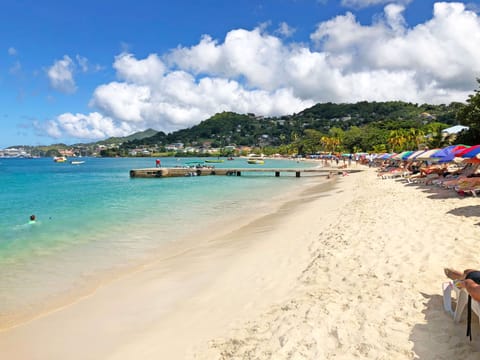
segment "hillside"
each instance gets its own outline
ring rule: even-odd
[[[135,133],[125,137],[113,137],[100,141],[99,140],[96,144],[102,145],[117,144],[131,141],[140,140],[147,138],[149,138],[154,136],[159,132],[157,131],[152,129],[148,129],[143,131]]]
[[[263,117],[252,114],[239,114],[231,112],[218,113],[194,126],[167,134],[151,129],[135,133],[125,137],[115,137],[92,143],[76,144],[71,146],[60,144],[39,147],[28,147],[29,152],[35,155],[50,156],[57,155],[59,151],[74,148],[76,153],[86,155],[98,153],[98,145],[108,146],[108,150],[102,150],[102,156],[126,156],[130,150],[137,148],[150,148],[154,152],[165,152],[168,144],[182,143],[186,147],[205,148],[221,148],[228,145],[258,147],[265,151],[267,147],[273,152],[303,153],[309,151],[316,151],[320,148],[326,149],[323,138],[332,138],[334,143],[341,142],[335,148],[343,151],[381,151],[392,146],[388,145],[393,131],[397,137],[410,139],[401,146],[419,146],[412,143],[412,131],[424,134],[430,134],[431,146],[439,146],[442,139],[440,130],[458,123],[456,119],[457,113],[466,106],[460,103],[445,105],[416,104],[397,101],[390,102],[360,102],[352,104],[341,104],[327,103],[317,104],[298,113],[276,117]]]
[[[419,128],[429,123],[440,122],[446,125],[454,125],[457,110],[464,105],[457,103],[446,105],[415,104],[396,101],[394,102],[360,102],[353,104],[339,104],[329,103],[317,104],[296,114],[272,118],[257,117],[253,114],[243,115],[230,112],[219,113],[190,128],[176,131],[170,134],[158,133],[151,137],[125,142],[122,147],[127,149],[142,145],[152,145],[163,146],[170,143],[180,142],[186,145],[195,146],[204,142],[211,142],[211,147],[219,147],[231,144],[251,146],[262,146],[267,145],[276,146],[289,143],[302,136],[307,129],[315,130],[327,135],[332,128],[337,128],[346,131],[353,127],[373,126],[385,130],[392,130],[402,128]]]

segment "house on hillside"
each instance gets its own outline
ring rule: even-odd
[[[464,130],[469,130],[469,127],[467,126],[459,125],[455,125],[455,126],[447,128],[442,130],[442,133],[444,136],[455,135],[459,133]]]

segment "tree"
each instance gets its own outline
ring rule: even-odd
[[[364,150],[363,137],[363,133],[364,131],[360,128],[356,126],[352,126],[349,130],[345,131],[344,139],[343,140],[343,144],[346,150],[350,152],[360,152]]]
[[[407,141],[408,145],[408,149],[413,150],[417,150],[421,147],[419,146],[424,143],[425,139],[425,134],[423,130],[416,128],[410,128],[407,133],[406,136]]]
[[[404,147],[407,142],[407,134],[405,130],[403,129],[399,129],[397,130],[391,130],[389,134],[388,143],[390,145],[392,153],[393,152],[399,152],[405,149],[404,148]]]
[[[468,131],[458,137],[458,141],[461,142],[467,143],[472,145],[480,143],[480,89],[476,89],[478,90],[474,90],[474,94],[471,94],[467,100],[467,105],[458,111],[457,115],[457,119],[458,123],[470,127]],[[480,78],[475,79],[480,87]]]
[[[440,148],[446,145],[447,143],[447,138],[443,135],[442,130],[446,127],[445,124],[444,124],[436,122],[434,123],[428,124],[425,128],[428,135],[427,138],[427,143],[430,148]]]

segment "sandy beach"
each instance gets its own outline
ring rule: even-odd
[[[148,264],[98,288],[91,294],[68,305],[23,324],[0,332],[0,352],[4,359],[46,360],[71,359],[401,359],[477,359],[480,355],[480,330],[477,321],[473,327],[473,342],[467,340],[464,323],[456,324],[443,310],[441,292],[444,266],[457,268],[480,267],[476,250],[480,221],[480,199],[472,197],[459,197],[456,193],[438,188],[378,179],[374,169],[363,168],[365,171],[318,184],[301,194],[294,194],[279,208],[270,214],[259,216],[248,225],[203,242],[195,247],[172,249],[169,256]]]

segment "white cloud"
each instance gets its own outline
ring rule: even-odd
[[[76,55],[76,59],[77,63],[80,68],[82,72],[86,72],[89,70],[88,59],[85,57],[78,55]]]
[[[59,116],[53,121],[47,123],[46,131],[48,135],[53,137],[58,138],[64,135],[86,139],[93,139],[104,138],[114,136],[124,136],[132,133],[133,129],[128,123],[116,122],[112,119],[104,116],[97,112],[94,112],[87,115],[79,114],[65,113]]]
[[[149,87],[132,84],[114,82],[109,84],[100,86],[95,90],[91,104],[97,107],[109,114],[118,119],[133,122],[141,122],[143,119],[142,114],[143,110],[150,102],[150,91]]]
[[[102,114],[94,126],[73,126],[76,120],[85,125],[92,115],[69,114],[67,122],[62,115],[52,122],[51,131],[77,133],[86,136],[100,135],[104,123],[110,137],[114,128],[140,130],[149,127],[167,132],[193,125],[221,111],[249,112],[269,116],[292,114],[319,102],[343,102],[401,100],[417,103],[448,103],[452,101],[464,101],[476,86],[475,79],[480,73],[480,46],[480,18],[461,3],[435,3],[431,20],[409,28],[402,14],[406,7],[397,3],[385,6],[384,14],[369,25],[361,25],[351,12],[319,24],[311,37],[312,45],[288,43],[278,37],[268,34],[263,26],[252,30],[238,29],[230,31],[222,43],[206,35],[194,46],[177,48],[164,55],[151,54],[145,58],[136,58],[133,54],[123,53],[116,57],[113,66],[117,73],[117,81],[97,86],[89,105]]]
[[[123,53],[116,57],[113,66],[117,71],[117,76],[121,79],[131,83],[144,84],[149,84],[156,79],[161,78],[165,71],[165,66],[156,54],[152,54],[143,60],[138,60],[131,55],[133,54]]]
[[[11,56],[13,56],[17,55],[18,52],[17,51],[14,47],[10,47],[8,50],[8,54]]]
[[[61,92],[68,93],[72,93],[76,91],[76,86],[75,81],[73,76],[74,66],[75,66],[72,60],[68,55],[64,55],[63,59],[56,61],[47,71],[47,75],[49,79],[51,87]]]
[[[289,26],[286,22],[282,22],[276,31],[279,35],[287,38],[292,36],[295,32],[296,31],[293,27]]]
[[[361,70],[374,71],[383,70],[393,73],[405,71],[411,71],[418,88],[418,101],[439,102],[429,91],[422,95],[421,88],[432,86],[457,94],[457,90],[470,90],[475,78],[480,72],[480,64],[477,60],[480,56],[480,48],[474,45],[480,43],[480,20],[476,14],[466,11],[462,3],[437,3],[434,7],[434,15],[432,19],[411,29],[405,28],[403,19],[399,11],[401,8],[387,7],[385,21],[369,26],[361,26],[351,14],[340,16],[328,22],[319,25],[316,32],[312,36],[313,40],[321,43],[322,48],[332,56],[350,60],[340,67],[345,74]],[[452,100],[460,100],[452,96]]]

